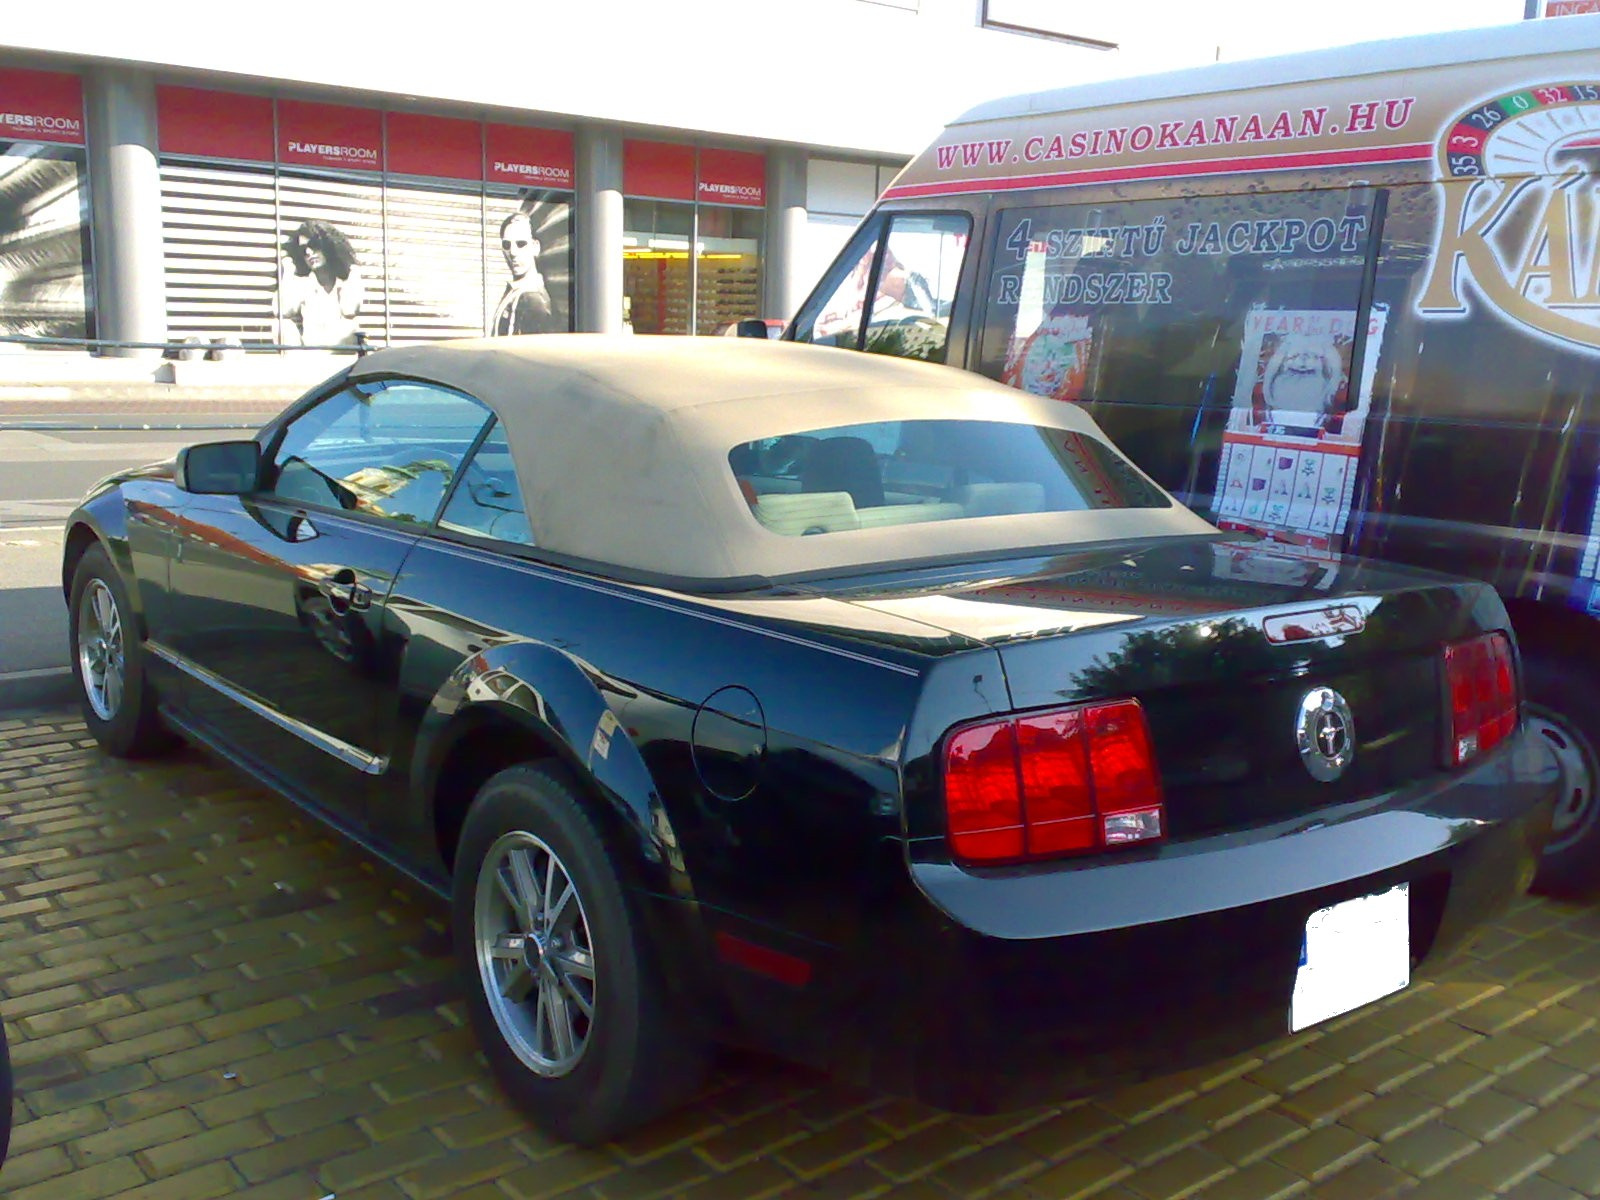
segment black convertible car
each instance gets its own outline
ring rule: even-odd
[[[154,753],[179,732],[225,756],[448,898],[473,1021],[500,1081],[546,1127],[574,1140],[600,1140],[656,1113],[693,1088],[709,1042],[749,1044],[962,1110],[1047,1100],[1218,1056],[1300,1029],[1390,993],[1527,886],[1547,827],[1558,771],[1521,731],[1518,662],[1501,601],[1481,584],[1230,541],[1148,481],[1076,410],[942,367],[781,343],[576,336],[452,343],[377,352],[330,379],[250,440],[209,444],[100,484],[69,521],[62,572],[87,724],[112,754]]]

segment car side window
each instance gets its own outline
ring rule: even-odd
[[[502,424],[496,423],[470,460],[463,466],[459,483],[438,522],[442,529],[526,545],[534,544],[524,506],[521,489]]]
[[[266,494],[291,503],[338,508],[412,525],[426,525],[433,521],[463,459],[491,417],[490,409],[470,397],[439,385],[403,380],[357,382],[335,392],[289,422],[278,439],[264,476]]]

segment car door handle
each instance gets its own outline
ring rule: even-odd
[[[343,568],[324,580],[322,588],[335,612],[342,613],[350,610],[363,611],[370,609],[372,599],[371,589],[357,579],[356,573],[352,569]]]

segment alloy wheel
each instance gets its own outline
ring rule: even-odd
[[[542,1076],[555,1078],[571,1074],[581,1059],[592,1035],[596,989],[595,959],[588,920],[572,877],[558,855],[542,840],[528,832],[514,831],[504,834],[490,846],[479,871],[474,904],[474,930],[480,979],[489,1008],[506,1042],[526,1067]]]
[[[102,579],[92,578],[79,598],[77,642],[78,659],[83,688],[90,707],[100,720],[109,721],[115,718],[122,705],[126,667],[123,626],[114,595]]]

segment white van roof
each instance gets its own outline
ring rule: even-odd
[[[951,127],[1039,114],[1097,108],[1162,99],[1264,88],[1331,78],[1349,78],[1483,61],[1600,49],[1600,14],[1528,20],[1512,25],[1412,36],[1257,59],[1232,61],[1173,71],[1014,95],[979,104],[950,122]]]
[[[1526,173],[1553,140],[1600,136],[1600,14],[1526,21],[1519,25],[1392,40],[1014,96],[975,107],[949,126],[885,190],[882,200],[895,201],[1030,189],[1197,179],[1226,180],[1278,178],[1290,187],[1347,176],[1374,184]],[[1520,128],[1544,149],[1513,162],[1511,131]]]

